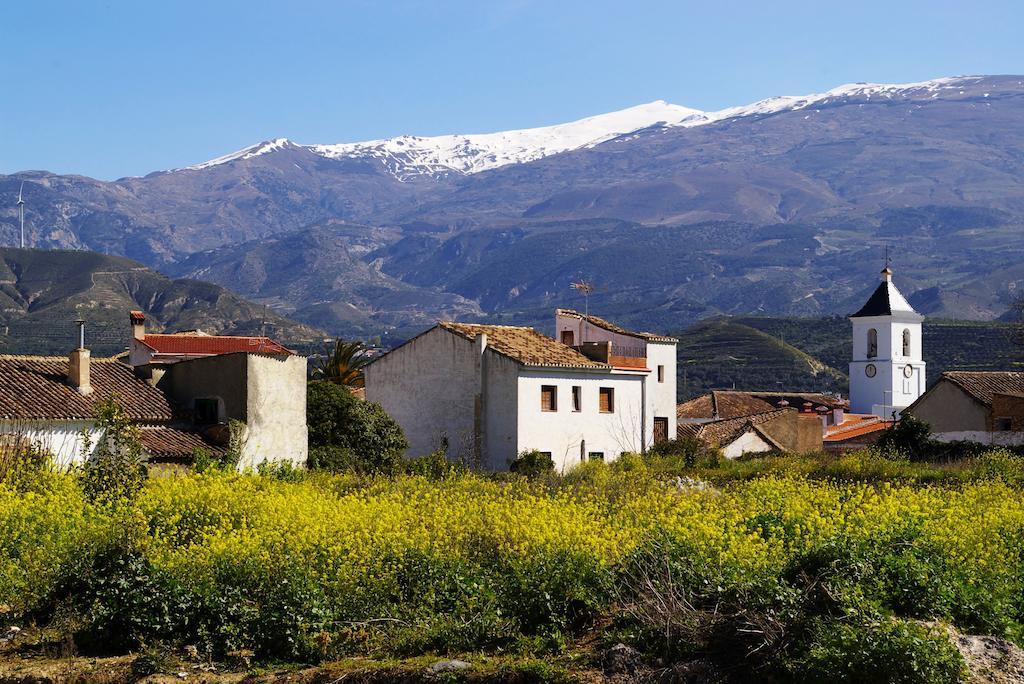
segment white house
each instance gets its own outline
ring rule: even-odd
[[[887,267],[880,272],[882,281],[862,308],[851,316],[853,339],[853,352],[849,375],[851,412],[861,414],[872,414],[888,419],[916,401],[925,391],[925,363],[922,356],[922,316],[915,311],[892,282],[892,271]]]
[[[503,470],[522,451],[535,449],[549,454],[560,470],[590,459],[613,460],[626,451],[642,452],[655,442],[675,434],[675,339],[622,330],[598,318],[561,310],[556,315],[557,340],[526,327],[449,323],[441,323],[373,361],[365,370],[367,400],[377,402],[401,425],[410,443],[409,456],[421,456],[442,448],[452,460],[463,460],[493,470]]]
[[[113,396],[139,427],[145,458],[150,462],[189,463],[197,447],[216,455],[227,451],[229,421],[239,421],[242,425],[239,468],[251,467],[265,461],[287,461],[304,466],[307,455],[306,395],[306,359],[279,346],[258,351],[248,348],[246,338],[184,335],[157,335],[159,342],[146,348],[187,350],[189,357],[172,360],[136,358],[144,363],[127,365],[121,358],[93,358],[84,344],[84,330],[78,347],[66,357],[0,355],[0,449],[17,448],[34,443],[52,454],[59,465],[66,466],[89,457],[103,435],[95,427],[95,406]],[[137,342],[141,314],[132,311],[131,319]]]

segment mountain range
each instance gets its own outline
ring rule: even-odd
[[[699,319],[723,314],[822,315],[850,313],[872,292],[889,246],[898,285],[923,314],[989,320],[1005,315],[1024,280],[1024,76],[965,76],[902,85],[852,84],[807,97],[781,97],[710,113],[659,101],[558,126],[485,134],[398,138],[343,144],[301,144],[280,138],[189,167],[110,181],[33,170],[0,177],[0,196],[15,197],[23,180],[31,244],[47,248],[86,249],[129,257],[178,278],[199,278],[219,283],[290,316],[335,334],[407,336],[440,317],[547,324],[554,305],[584,305],[570,284],[583,278],[595,286],[588,305],[627,325],[676,331]],[[0,211],[0,242],[12,245],[18,229],[13,201]]]

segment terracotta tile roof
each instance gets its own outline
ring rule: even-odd
[[[0,355],[0,419],[24,420],[81,419],[92,419],[94,404],[116,394],[121,405],[133,419],[140,421],[166,421],[172,418],[172,405],[165,394],[136,376],[131,368],[113,359],[92,359],[90,363],[90,382],[94,393],[84,397],[66,381],[69,361],[67,357],[49,357]]]
[[[678,342],[677,338],[670,337],[647,332],[639,332],[626,330],[606,320],[596,316],[586,314],[570,309],[556,309],[556,315],[570,316],[584,320],[596,326],[611,332],[625,335],[656,342]]]
[[[757,427],[772,421],[794,408],[784,408],[734,418],[711,421],[703,423],[686,423],[677,425],[677,436],[682,437],[688,436],[696,438],[712,446],[722,446],[727,445],[752,428],[768,442],[777,448],[782,448],[773,438],[762,430]]]
[[[942,374],[941,379],[950,381],[955,384],[968,394],[983,404],[991,407],[993,394],[1019,394],[1024,392],[1024,372],[999,372],[947,371]]]
[[[812,409],[822,406],[829,408],[844,406],[844,402],[831,396],[818,393],[773,392],[757,392],[730,390],[715,390],[678,405],[677,410],[677,417],[681,419],[729,419],[761,413],[778,408],[781,401],[785,400],[790,407],[798,409],[806,402],[812,403]]]
[[[242,352],[252,352],[272,354],[295,354],[291,351],[268,337],[220,336],[197,334],[179,333],[175,334],[146,334],[141,342],[158,354],[185,355],[203,356]]]
[[[474,341],[479,333],[487,334],[487,344],[489,348],[524,365],[558,367],[589,368],[611,369],[611,365],[593,361],[575,349],[544,335],[529,327],[452,323],[440,323],[439,327]]]
[[[872,414],[845,414],[843,422],[837,425],[827,426],[822,440],[827,443],[834,443],[841,442],[876,432],[881,432],[889,428],[893,423]]]
[[[180,428],[165,426],[147,426],[140,429],[140,437],[144,450],[153,460],[191,460],[197,449],[204,449],[212,455],[220,455],[226,452],[225,447],[217,445],[205,439],[199,433]]]

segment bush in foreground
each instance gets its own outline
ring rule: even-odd
[[[377,404],[357,399],[346,386],[327,381],[314,381],[307,384],[307,421],[309,425],[309,467],[337,472],[346,471],[390,474],[401,471],[403,454],[409,445],[399,425]]]
[[[214,472],[151,479],[126,506],[90,501],[75,478],[57,475],[46,489],[26,493],[0,483],[0,600],[10,620],[34,621],[74,635],[80,648],[130,650],[153,644],[192,645],[216,657],[252,650],[262,660],[312,661],[349,655],[409,655],[483,649],[557,649],[601,625],[658,657],[736,660],[739,654],[748,674],[795,657],[804,671],[846,676],[832,656],[850,647],[856,671],[878,672],[892,653],[921,643],[920,657],[908,658],[924,679],[930,671],[947,673],[940,636],[921,634],[910,620],[948,620],[963,631],[1019,638],[1024,629],[1024,493],[1005,478],[960,480],[953,486],[827,480],[772,474],[703,491],[666,487],[635,456],[621,469],[598,463],[583,477],[498,480],[462,473],[388,478],[312,473],[299,478]]]

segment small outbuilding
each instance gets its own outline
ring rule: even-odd
[[[903,415],[910,415],[929,424],[934,439],[945,442],[964,441],[1010,446],[1024,445],[1024,372],[996,371],[948,371],[916,401],[904,410]]]

